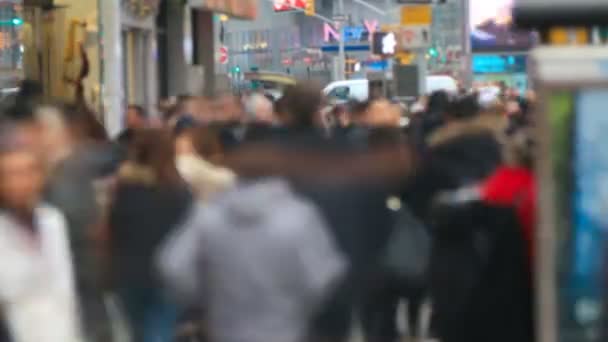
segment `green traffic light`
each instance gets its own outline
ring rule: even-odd
[[[433,57],[437,57],[438,55],[438,50],[434,48],[430,48],[429,51],[429,55]]]
[[[11,20],[12,25],[19,26],[23,24],[23,19],[21,18],[16,17]]]

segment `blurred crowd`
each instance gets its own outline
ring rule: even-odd
[[[116,137],[108,137],[96,114],[84,106],[43,101],[38,86],[26,82],[17,97],[3,109],[0,121],[0,251],[0,307],[3,341],[26,342],[126,341],[295,342],[349,342],[357,329],[368,342],[395,342],[407,338],[434,338],[442,342],[533,341],[533,267],[536,194],[534,173],[533,94],[520,95],[513,91],[437,92],[411,106],[380,98],[332,106],[313,84],[290,86],[279,100],[258,92],[236,97],[229,93],[212,98],[180,96],[160,105],[161,116],[152,116],[135,103],[124,112],[125,130]],[[406,320],[398,313],[403,303],[407,309]],[[425,306],[432,308],[428,319],[422,319]]]

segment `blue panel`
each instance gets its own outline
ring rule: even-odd
[[[526,71],[527,56],[523,55],[474,55],[472,66],[474,74],[503,73],[525,73]]]
[[[362,51],[370,51],[370,46],[368,45],[353,45],[351,46],[347,46],[345,47],[345,51],[349,52]],[[320,49],[324,52],[338,52],[339,48],[337,45],[332,45],[328,46],[324,46]]]

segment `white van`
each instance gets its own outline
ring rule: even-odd
[[[332,82],[324,89],[323,93],[333,102],[342,102],[351,100],[364,101],[368,100],[370,91],[368,79],[359,79],[357,80],[349,80]],[[449,93],[458,93],[458,86],[456,80],[452,77],[444,75],[427,76],[426,89],[427,94],[440,90],[443,90]]]

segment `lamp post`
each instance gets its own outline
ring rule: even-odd
[[[338,65],[337,80],[346,80],[345,69],[346,65],[345,42],[345,27],[344,23],[340,23],[340,27],[339,29],[340,33],[339,46]],[[344,15],[344,0],[338,0],[338,13],[335,14]]]

